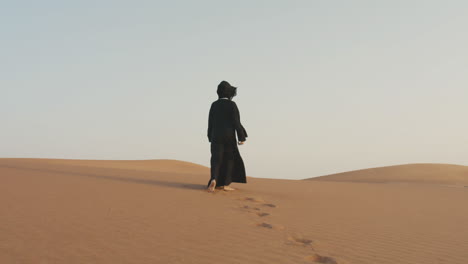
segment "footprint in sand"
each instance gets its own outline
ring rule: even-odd
[[[312,254],[314,255],[307,256],[303,259],[316,263],[329,264],[338,264],[338,263],[334,258],[326,256],[324,256],[317,254]]]
[[[257,226],[260,227],[269,229],[280,230],[284,230],[284,226],[280,225],[273,225],[269,223],[263,222],[262,223],[258,223]]]
[[[257,225],[257,226],[266,228],[271,229],[273,229],[273,225],[272,225],[268,223],[263,222],[258,224]]]
[[[253,202],[258,203],[262,203],[262,205],[268,207],[274,208],[278,207],[276,205],[272,203],[268,203],[265,201],[264,200],[252,197],[243,197],[245,198],[241,198],[241,200]]]
[[[271,214],[263,212],[259,212],[256,214],[260,217],[262,217],[270,215]]]
[[[291,244],[303,246],[310,246],[312,243],[314,241],[307,238],[305,238],[299,235],[289,235],[288,238],[289,244]]]
[[[243,197],[245,198],[241,198],[241,200],[253,202],[259,203],[261,202],[265,202],[261,199],[259,199],[252,197]]]
[[[241,207],[245,209],[250,209],[258,211],[261,209],[257,207],[251,207],[247,205],[245,205]]]
[[[256,213],[256,215],[260,217],[264,217],[270,215],[270,213],[262,212],[260,212],[260,208],[256,207],[251,207],[247,205],[243,205],[242,207],[241,205],[241,208],[246,210],[246,211],[250,213],[254,213],[254,211],[258,211]]]

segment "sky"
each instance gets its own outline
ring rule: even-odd
[[[358,0],[306,1],[139,1],[98,0],[66,1],[0,1],[0,157],[88,159],[177,159],[209,166],[210,150],[207,133],[209,107],[217,98],[216,90],[218,82],[225,80],[238,87],[238,94],[234,99],[240,110],[241,120],[249,135],[246,144],[239,147],[249,176],[264,178],[301,179],[358,169],[409,163],[446,163],[468,165],[468,6],[468,1],[397,0],[393,1]]]

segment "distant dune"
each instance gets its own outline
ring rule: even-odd
[[[305,180],[328,181],[351,182],[387,183],[413,183],[436,184],[459,185],[468,185],[468,166],[464,166],[447,164],[409,164],[405,165],[400,165],[365,169],[340,173],[307,179]]]
[[[468,257],[468,188],[457,185],[466,181],[467,167],[450,165],[424,164],[396,166],[358,171],[306,180],[265,179],[248,177],[247,184],[231,184],[237,190],[233,192],[217,190],[213,193],[205,192],[210,169],[197,164],[174,160],[154,160],[134,161],[35,159],[0,159],[0,264],[13,264],[61,263],[68,264],[221,264],[306,264],[311,263],[334,264],[436,264],[441,263],[466,264]],[[380,184],[394,181],[414,184]]]

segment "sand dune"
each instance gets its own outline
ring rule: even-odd
[[[214,193],[205,192],[205,188],[209,175],[208,168],[196,164],[170,160],[121,161],[58,160],[38,159],[0,159],[0,263],[179,263],[349,263],[389,264],[402,263],[442,263],[465,264],[468,258],[468,188],[457,188],[436,184],[426,184],[429,179],[438,183],[460,183],[459,176],[442,177],[443,181],[437,176],[425,178],[412,167],[399,167],[397,174],[385,174],[395,180],[394,175],[402,179],[411,179],[412,184],[381,184],[383,177],[373,174],[353,172],[353,180],[367,178],[366,182],[324,181],[327,177],[315,180],[283,180],[248,178],[248,184],[232,184],[238,191],[230,192],[218,190]],[[463,171],[463,167],[443,166],[451,171]],[[372,175],[380,177],[378,183],[369,182]],[[432,175],[433,167],[429,166],[427,175]]]
[[[381,167],[346,172],[307,179],[310,180],[352,182],[387,183],[413,183],[436,184],[459,185],[468,185],[468,166],[464,166],[447,164],[408,164],[404,165]]]

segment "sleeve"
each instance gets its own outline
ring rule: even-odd
[[[208,129],[207,131],[208,141],[211,142],[212,128],[213,124],[212,123],[212,117],[213,113],[212,106],[210,108],[208,120]]]
[[[237,133],[237,137],[239,141],[245,141],[247,136],[247,133],[245,129],[242,125],[240,121],[240,113],[238,108],[235,102],[233,102],[233,114],[234,126]]]

